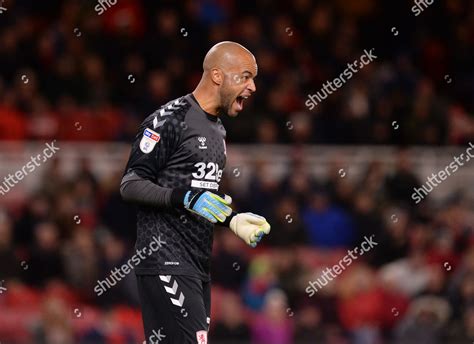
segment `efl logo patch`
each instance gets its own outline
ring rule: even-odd
[[[143,153],[147,154],[151,152],[154,148],[156,144],[160,141],[160,134],[159,134],[152,130],[148,128],[146,128],[143,134],[143,136],[140,142],[140,149]]]
[[[199,344],[207,344],[207,331],[205,331],[201,330],[203,331],[198,331],[196,332],[197,342]]]

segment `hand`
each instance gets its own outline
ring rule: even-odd
[[[190,211],[199,215],[205,218],[212,223],[224,222],[228,216],[232,214],[232,208],[229,207],[233,199],[229,196],[224,194],[218,194],[207,191],[203,191],[191,190],[186,193],[184,199],[184,207]]]
[[[252,247],[256,247],[257,244],[261,239],[264,234],[269,234],[270,230],[270,226],[264,217],[251,213],[239,213],[232,218],[230,222],[230,229],[238,236],[246,242],[246,243]]]

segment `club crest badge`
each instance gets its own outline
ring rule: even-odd
[[[207,331],[198,331],[196,332],[197,342],[199,344],[206,344],[208,343],[207,338]]]

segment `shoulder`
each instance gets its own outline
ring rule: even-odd
[[[155,130],[166,125],[168,128],[170,125],[174,126],[179,126],[182,121],[183,123],[185,116],[191,107],[190,103],[184,96],[173,100],[165,104],[158,109],[150,115],[143,121],[142,125]]]
[[[225,127],[221,119],[219,118],[218,117],[217,124],[216,122],[217,126],[217,127],[219,131],[224,138],[225,139],[226,139],[226,135],[227,136]]]

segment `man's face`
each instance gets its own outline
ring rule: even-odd
[[[257,74],[257,65],[253,56],[246,54],[240,59],[240,64],[225,71],[223,69],[224,80],[220,88],[220,105],[217,111],[222,114],[225,113],[232,117],[237,116],[239,112],[243,110],[244,101],[256,91],[254,80]]]

